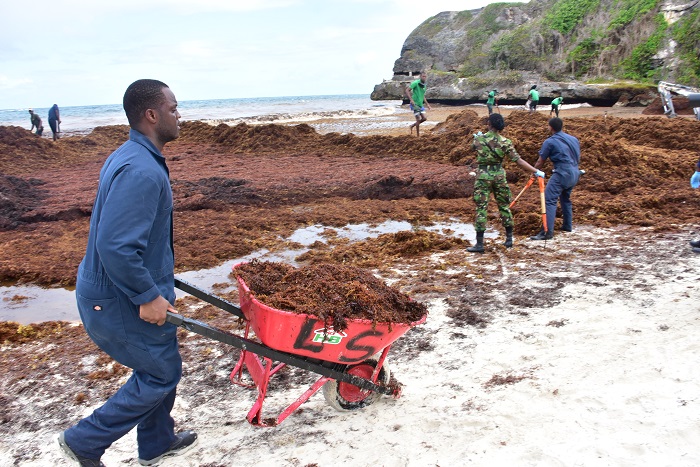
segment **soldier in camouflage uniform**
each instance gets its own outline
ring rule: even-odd
[[[477,151],[478,172],[473,195],[476,206],[476,213],[475,228],[477,236],[477,243],[466,251],[484,253],[483,239],[487,221],[487,207],[490,195],[493,193],[500,212],[502,223],[506,231],[506,240],[504,245],[509,248],[513,246],[513,217],[509,207],[511,199],[511,193],[506,180],[506,173],[502,166],[506,157],[515,162],[525,170],[531,172],[537,176],[544,177],[544,173],[532,166],[521,158],[515,150],[512,143],[509,139],[502,137],[499,133],[505,126],[502,114],[491,114],[489,117],[488,130],[486,134],[475,134],[471,147]]]

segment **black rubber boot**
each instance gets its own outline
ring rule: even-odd
[[[548,240],[553,238],[553,234],[548,232],[549,233],[545,233],[542,229],[537,235],[533,236],[530,237],[531,240]]]
[[[506,227],[506,239],[504,243],[505,248],[511,248],[513,245],[513,228],[512,226],[510,227]]]
[[[690,241],[690,243],[691,247],[696,248],[700,248],[700,240],[692,240],[694,241]]]
[[[483,242],[484,232],[478,232],[477,230],[476,235],[477,242],[474,246],[467,248],[468,253],[469,252],[476,253],[482,253],[486,250],[484,250]]]

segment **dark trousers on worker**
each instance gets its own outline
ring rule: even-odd
[[[578,182],[580,174],[577,166],[569,165],[562,165],[555,168],[546,186],[545,193],[545,197],[547,224],[548,232],[553,233],[557,202],[560,202],[563,220],[562,229],[568,231],[572,230],[572,225],[573,211],[570,196],[574,187]]]
[[[170,415],[176,395],[176,387],[181,377],[182,363],[177,344],[176,326],[166,323],[162,326],[148,323],[139,318],[139,309],[114,285],[108,286],[82,283],[79,278],[76,291],[79,312],[87,333],[97,345],[119,363],[133,369],[132,375],[123,386],[98,409],[65,432],[65,440],[74,452],[87,458],[98,459],[111,444],[136,427],[139,458],[148,460],[157,457],[166,451],[176,439],[174,432],[174,421]]]

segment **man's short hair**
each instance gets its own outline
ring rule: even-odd
[[[549,126],[556,132],[557,132],[561,131],[563,127],[563,123],[562,119],[556,117],[549,120]]]
[[[169,87],[164,83],[158,80],[146,79],[142,79],[134,82],[127,88],[123,98],[123,107],[130,125],[133,127],[139,123],[143,117],[146,110],[156,108],[166,100],[162,90]]]
[[[504,119],[503,119],[502,115],[498,113],[494,113],[489,116],[489,122],[492,127],[498,131],[500,131],[504,129],[505,125]]]

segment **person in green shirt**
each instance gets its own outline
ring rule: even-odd
[[[42,136],[43,130],[43,126],[42,121],[38,114],[34,113],[33,109],[29,109],[30,119],[32,126],[30,130],[31,132],[36,126],[36,135],[38,136]]]
[[[553,111],[558,119],[559,115],[560,107],[563,103],[563,97],[560,96],[552,100],[551,105],[550,116],[549,116],[551,119]]]
[[[499,92],[495,89],[493,89],[488,95],[487,102],[486,102],[488,110],[490,116],[493,112],[493,105],[496,104],[497,106],[496,99],[496,94]]]
[[[417,121],[410,126],[411,135],[414,126],[416,130],[417,136],[420,136],[419,129],[419,125],[427,120],[424,104],[430,110],[432,110],[425,96],[426,88],[427,74],[424,70],[420,75],[419,79],[414,81],[405,89],[405,93],[410,102],[410,107],[414,114],[416,120]]]
[[[536,88],[537,88],[537,85],[533,85],[530,90],[529,92],[530,112],[535,112],[539,101],[539,93]]]

